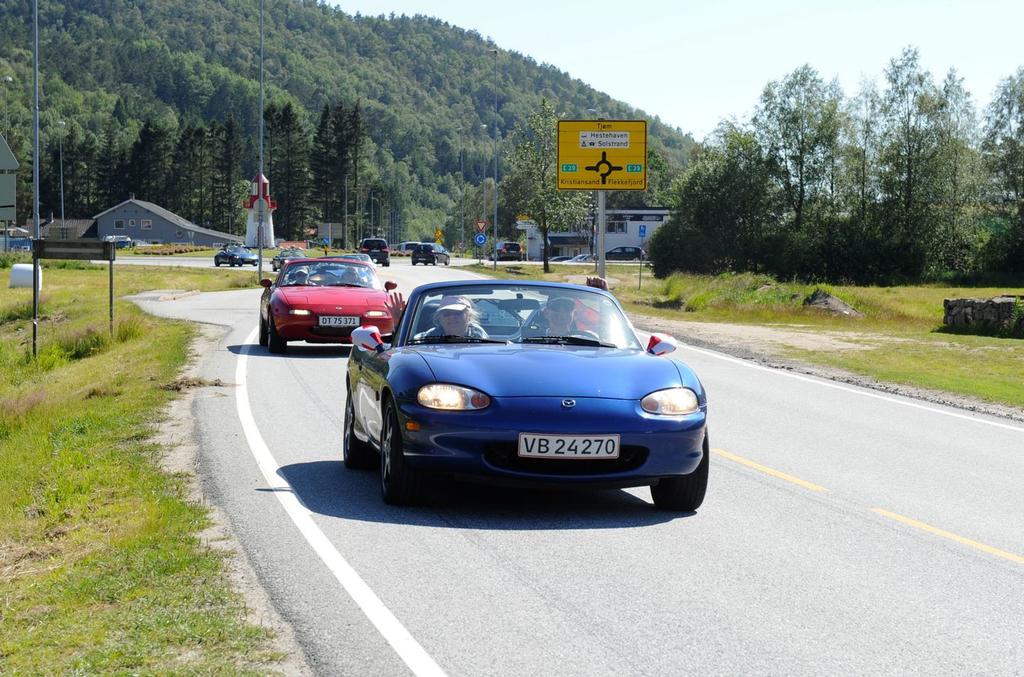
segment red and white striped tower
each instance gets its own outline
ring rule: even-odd
[[[274,247],[275,241],[274,228],[272,214],[277,207],[276,201],[271,198],[269,192],[269,182],[263,174],[259,174],[251,181],[250,194],[244,202],[244,206],[247,210],[247,217],[245,245],[249,247],[259,247],[258,237],[260,222],[260,211],[263,210],[263,247],[268,248]]]

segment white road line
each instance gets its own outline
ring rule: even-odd
[[[691,346],[680,341],[681,348],[752,369],[759,370],[817,385],[897,404],[908,407],[1020,433],[1024,433],[1024,427],[998,422],[968,414],[963,414],[917,403],[909,400],[873,392],[866,389],[860,389],[761,365],[745,360],[716,352]],[[651,336],[648,332],[636,332],[644,336]]]
[[[255,328],[246,339],[236,366],[236,402],[238,414],[248,445],[267,483],[303,536],[353,600],[415,675],[444,677],[445,673],[388,609],[338,551],[313,520],[312,513],[299,501],[292,488],[278,473],[279,466],[260,434],[250,407],[247,385],[247,359],[257,332]]]

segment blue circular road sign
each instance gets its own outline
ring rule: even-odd
[[[483,246],[486,242],[486,237],[483,233],[479,233],[474,236],[474,243],[478,246]]]

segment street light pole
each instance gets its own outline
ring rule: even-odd
[[[263,273],[264,210],[268,207],[264,200],[262,183],[264,179],[264,0],[260,0],[259,24],[260,42],[260,86],[258,131],[259,141],[259,176],[257,180],[258,220],[257,240],[258,250],[258,279],[262,279]]]
[[[60,177],[60,196],[61,218],[61,239],[66,239],[67,234],[64,207],[64,189],[63,166],[63,130],[62,128],[59,140],[59,155]],[[57,123],[63,128],[66,127],[66,122],[62,120]]]
[[[38,84],[39,56],[38,0],[34,0],[33,5],[33,125],[33,206],[34,236],[35,240],[40,240],[39,197],[39,88]],[[32,350],[33,358],[37,357],[37,342],[39,299],[38,291],[40,270],[37,258],[33,255],[33,310],[32,333]]]
[[[497,88],[497,64],[498,50],[493,48],[494,60],[494,117],[495,117],[493,134],[494,142],[494,199],[493,222],[494,253],[493,270],[496,270],[498,257],[498,228],[497,224],[498,216],[498,107],[497,103],[498,99]]]
[[[464,216],[465,202],[465,187],[464,164],[464,146],[460,146],[460,201],[459,208],[460,230],[460,249],[465,252],[464,224],[465,222]],[[460,139],[460,142],[464,141]]]

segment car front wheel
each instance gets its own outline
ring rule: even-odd
[[[261,315],[259,325],[259,345],[265,347],[268,345],[268,339],[269,341],[268,333],[267,322],[263,320]]]
[[[654,504],[658,509],[680,511],[695,511],[702,503],[705,497],[708,481],[710,449],[708,436],[705,432],[702,450],[703,454],[701,461],[695,470],[688,475],[667,478],[663,478],[655,485],[651,486],[651,493]]]
[[[268,346],[269,352],[276,354],[282,354],[286,352],[287,348],[287,343],[277,332],[272,316],[267,319],[268,331]]]
[[[215,267],[220,267],[221,263],[220,260],[215,259],[214,264],[215,262]]]
[[[382,497],[385,503],[392,505],[413,505],[419,497],[421,486],[420,474],[413,468],[408,465],[404,455],[403,439],[397,410],[393,401],[388,398],[383,413],[383,428],[381,434],[380,475]]]

